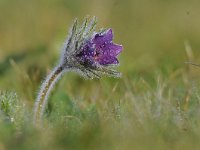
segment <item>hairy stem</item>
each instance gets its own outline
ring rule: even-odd
[[[37,99],[35,103],[34,114],[34,124],[38,126],[42,125],[41,124],[41,122],[44,110],[45,110],[46,105],[48,101],[48,96],[49,98],[50,93],[53,88],[55,84],[58,80],[62,74],[64,70],[63,67],[59,66],[55,68],[49,76],[48,75],[45,81],[44,81],[38,94],[38,95]]]

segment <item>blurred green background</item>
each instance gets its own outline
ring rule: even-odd
[[[176,0],[166,0],[168,1],[156,0],[149,1],[147,0],[93,0],[40,0],[0,0],[0,84],[0,88],[12,88],[17,89],[16,81],[23,71],[30,76],[32,84],[38,85],[47,72],[55,65],[59,58],[61,49],[64,41],[67,36],[68,30],[72,23],[74,18],[79,18],[81,21],[86,15],[97,16],[98,20],[98,28],[111,27],[114,31],[114,42],[123,44],[124,50],[120,57],[120,70],[125,77],[140,76],[151,79],[157,72],[161,72],[165,76],[167,76],[181,67],[185,67],[184,62],[188,60],[184,43],[186,40],[191,46],[195,61],[198,62],[199,58],[199,49],[200,21],[199,17],[200,11],[199,6],[200,2],[197,0],[184,0],[180,1]],[[32,74],[36,73],[40,75]]]
[[[72,109],[67,107],[69,104],[73,106],[72,99],[84,100],[84,102],[80,101],[80,108],[87,108],[93,113],[97,109],[100,114],[104,114],[104,102],[117,104],[119,99],[131,99],[130,93],[145,93],[151,92],[157,85],[157,79],[158,77],[170,84],[169,89],[175,90],[175,99],[183,99],[188,96],[185,87],[190,89],[190,83],[194,81],[197,82],[200,74],[198,68],[191,68],[183,63],[187,61],[200,62],[200,21],[199,17],[200,13],[200,0],[95,0],[0,0],[0,90],[15,90],[21,100],[25,102],[31,110],[41,82],[59,60],[60,54],[62,47],[74,18],[78,18],[81,22],[86,15],[98,17],[98,28],[112,28],[114,32],[114,42],[123,45],[124,49],[119,57],[120,63],[119,69],[123,75],[122,79],[103,78],[102,80],[86,81],[74,73],[70,73],[63,78],[59,83],[52,99],[68,100],[64,106],[58,101],[64,113],[66,105],[69,114]],[[132,133],[124,144],[126,149],[132,144],[139,148],[141,143],[136,143],[145,137],[144,139],[148,146],[153,142],[148,138],[155,134],[158,145],[168,145],[164,142],[159,140],[162,133],[158,134],[156,129],[153,129],[151,134],[144,135],[140,133],[136,142],[132,143],[130,138],[137,139]],[[94,139],[89,135],[97,136],[92,134],[102,132],[92,128],[91,132],[88,128],[84,128],[79,132],[84,135],[88,134],[89,139]],[[107,130],[111,133],[109,139],[113,139],[116,132],[120,127],[118,126],[111,131],[106,126],[102,133],[106,137]],[[67,142],[71,143],[73,148],[77,144],[73,142],[74,135],[72,132]],[[191,140],[188,140],[191,135],[184,137],[183,141],[188,141],[188,147],[192,147]],[[61,136],[61,141],[66,138],[59,129],[57,137]],[[165,138],[169,140],[172,136],[168,137],[166,132]],[[172,148],[183,148],[176,145]],[[35,134],[31,139],[37,139]],[[93,141],[95,146],[99,141]],[[25,142],[31,144],[30,140]],[[108,104],[107,108],[113,104]],[[112,140],[107,142],[112,144]],[[109,94],[111,90],[113,95]],[[124,131],[126,134],[130,131]],[[85,114],[87,117],[90,113]],[[105,148],[103,145],[100,149]],[[54,120],[53,116],[50,120]],[[24,137],[28,137],[29,133]],[[45,139],[42,135],[41,139]],[[44,147],[48,145],[48,141]],[[113,149],[117,148],[113,145]],[[22,150],[24,145],[22,143]],[[161,125],[161,131],[163,126]],[[84,139],[80,138],[80,141]]]
[[[27,65],[35,65],[37,64],[41,66],[45,65],[45,62],[49,64],[52,63],[51,58],[55,59],[59,57],[61,47],[67,35],[68,31],[73,19],[76,17],[82,20],[86,15],[97,16],[98,20],[98,27],[109,27],[113,28],[115,35],[115,42],[123,44],[124,48],[124,51],[120,57],[121,67],[121,71],[127,74],[129,74],[140,71],[148,72],[152,72],[165,66],[167,70],[171,70],[174,66],[181,66],[185,60],[185,52],[184,41],[189,41],[198,60],[200,25],[199,14],[200,12],[198,0],[184,0],[180,1],[176,0],[169,0],[165,1],[159,0],[154,0],[150,1],[146,0],[126,0],[122,1],[118,0],[83,0],[85,1],[77,0],[0,0],[0,54],[1,66],[6,60],[10,56],[19,60],[19,63],[24,60],[30,55],[42,52],[34,58],[27,59]],[[1,68],[1,75],[8,69]]]
[[[8,59],[13,58],[20,66],[23,62],[25,65],[51,66],[59,56],[62,45],[66,37],[72,21],[75,17],[82,19],[87,15],[93,16],[97,16],[99,22],[97,27],[109,27],[113,28],[115,35],[115,42],[123,44],[125,50],[120,57],[121,66],[120,69],[125,75],[131,75],[137,72],[147,73],[151,73],[161,68],[168,72],[172,71],[176,67],[181,67],[186,59],[184,41],[188,41],[192,47],[195,54],[195,58],[198,60],[200,25],[199,15],[200,11],[199,6],[200,2],[197,0],[184,0],[180,1],[176,0],[170,1],[154,0],[150,1],[146,0],[126,0],[122,1],[118,0],[68,0],[0,0],[0,73],[1,77],[6,74],[10,67],[7,63]],[[10,78],[7,84],[10,84]]]

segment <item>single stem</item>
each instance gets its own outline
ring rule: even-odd
[[[46,103],[47,105],[49,95],[55,84],[58,80],[62,74],[64,70],[62,66],[59,66],[55,68],[49,76],[48,75],[46,79],[43,83],[39,92],[37,99],[35,103],[34,114],[34,123],[36,126],[40,126],[41,124],[42,116],[45,109]]]

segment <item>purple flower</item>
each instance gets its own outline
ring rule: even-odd
[[[64,45],[63,52],[61,55],[60,63],[55,68],[52,72],[46,79],[43,83],[39,92],[37,99],[35,103],[34,116],[34,122],[36,126],[41,125],[41,121],[48,99],[50,93],[55,84],[59,79],[64,72],[69,71],[75,71],[79,73],[85,77],[91,79],[95,78],[99,78],[103,75],[108,75],[116,77],[120,77],[120,73],[113,69],[114,66],[119,63],[116,57],[122,50],[122,46],[112,43],[113,38],[113,34],[111,29],[105,30],[100,31],[102,32],[95,32],[96,21],[95,17],[90,20],[86,18],[80,27],[76,19],[70,31],[69,36]]]
[[[112,29],[108,29],[108,30],[102,33],[98,33],[94,34],[94,36],[83,46],[82,50],[77,56],[81,58],[83,62],[84,61],[91,61],[91,63],[97,63],[101,65],[110,65],[117,64],[119,63],[116,57],[122,50],[122,46],[117,44],[115,44],[112,42],[113,38],[113,34]]]
[[[104,74],[117,77],[120,76],[120,73],[112,69],[112,67],[119,63],[117,57],[123,49],[121,45],[115,44],[113,42],[113,34],[112,29],[103,30],[98,32],[95,31],[96,22],[96,18],[94,17],[90,22],[87,17],[82,25],[78,27],[77,19],[75,22],[72,28],[69,36],[64,46],[63,52],[60,65],[63,68],[74,70],[81,73],[84,76],[88,78],[92,78],[96,77],[99,78]]]

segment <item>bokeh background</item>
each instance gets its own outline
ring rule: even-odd
[[[125,50],[120,57],[121,66],[120,69],[125,75],[129,75],[140,72],[151,73],[162,68],[167,72],[183,65],[186,58],[184,41],[189,41],[196,59],[198,59],[200,26],[199,14],[200,12],[198,0],[184,0],[180,1],[176,0],[169,0],[165,1],[159,0],[125,0],[123,1],[117,0],[67,0],[0,0],[0,59],[1,63],[0,68],[1,78],[12,68],[7,64],[7,60],[11,58],[19,65],[24,64],[25,66],[36,65],[40,67],[51,65],[59,56],[62,45],[67,35],[70,26],[74,18],[79,18],[81,21],[86,15],[97,16],[98,20],[98,27],[109,27],[113,28],[115,35],[115,42],[123,44]],[[10,78],[7,84],[11,84]]]
[[[67,35],[70,26],[74,18],[79,18],[81,21],[86,15],[97,16],[99,22],[97,27],[112,27],[115,34],[115,42],[123,44],[125,50],[120,57],[121,66],[120,69],[125,75],[129,75],[140,72],[151,73],[162,68],[170,72],[176,67],[181,67],[186,59],[185,54],[185,47],[184,42],[188,41],[193,49],[196,59],[198,59],[200,26],[199,13],[199,0],[186,0],[180,1],[176,0],[170,1],[154,0],[150,1],[146,0],[123,0],[125,1],[116,0],[67,0],[0,0],[0,58],[1,62],[0,69],[1,77],[5,75],[11,68],[8,64],[8,59],[13,59],[19,65],[24,64],[25,66],[36,65],[40,67],[51,65],[59,56],[62,45]],[[11,84],[10,78],[7,84]]]
[[[0,0],[0,90],[12,90],[16,91],[20,99],[26,103],[31,110],[41,82],[44,78],[56,64],[58,61],[62,47],[74,18],[78,18],[81,22],[86,15],[98,17],[98,28],[104,27],[113,29],[114,33],[114,42],[123,45],[124,49],[119,57],[120,63],[119,69],[123,75],[121,79],[104,78],[100,80],[87,81],[80,77],[74,73],[67,74],[57,86],[53,99],[83,99],[86,101],[80,105],[84,108],[89,104],[104,103],[101,101],[113,99],[117,100],[127,94],[125,90],[129,89],[129,83],[133,87],[133,91],[142,93],[147,88],[156,86],[157,77],[161,77],[164,80],[170,80],[171,86],[179,91],[184,92],[178,95],[185,95],[183,85],[187,87],[189,82],[197,82],[200,75],[199,69],[194,67],[189,67],[183,62],[190,61],[200,64],[200,17],[200,0],[100,0]],[[110,95],[110,91],[118,92],[114,95]],[[141,86],[141,77],[145,82],[145,86],[143,80]],[[147,137],[146,142],[151,145]],[[190,77],[187,76],[190,70]],[[138,84],[133,84],[138,81]]]

